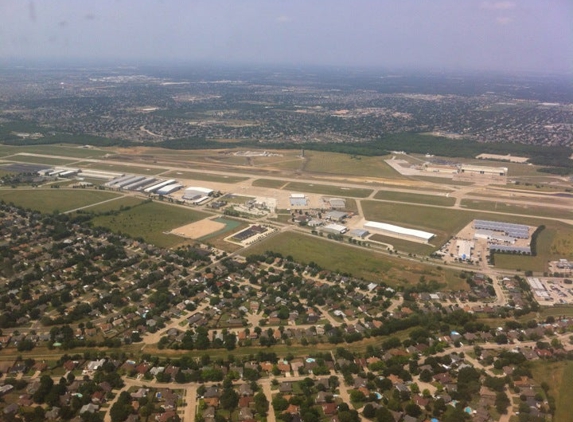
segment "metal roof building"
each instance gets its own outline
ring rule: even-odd
[[[328,201],[331,208],[338,209],[344,209],[346,206],[345,200],[340,198],[330,198]]]
[[[174,183],[163,187],[155,192],[159,195],[167,195],[176,191],[182,188],[183,187],[182,185],[177,183]]]
[[[289,198],[289,202],[292,207],[303,207],[307,206],[307,199],[305,195],[303,194],[291,194]]]
[[[508,236],[516,238],[525,239],[529,238],[529,227],[525,225],[509,223],[493,221],[485,220],[474,220],[474,228],[477,230],[481,229],[486,230],[490,230],[494,231],[503,232]]]
[[[419,230],[406,228],[390,224],[378,222],[367,222],[364,224],[364,228],[369,229],[385,232],[391,235],[396,235],[412,237],[422,240],[427,241],[436,235],[435,234]]]
[[[354,229],[349,232],[349,234],[352,236],[357,237],[364,238],[371,233],[367,230],[361,229]]]
[[[347,213],[342,211],[331,211],[325,214],[325,218],[332,221],[339,221],[347,217]]]
[[[342,225],[336,224],[331,224],[324,226],[322,230],[328,233],[337,234],[343,234],[347,232],[348,228]]]
[[[203,197],[207,196],[207,197],[214,191],[211,189],[199,187],[190,187],[186,189],[183,195],[183,199],[188,200],[194,200]]]
[[[156,184],[145,189],[144,190],[145,193],[152,193],[156,191],[165,186],[175,183],[177,181],[174,179],[170,179]]]

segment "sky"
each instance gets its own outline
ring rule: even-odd
[[[295,65],[322,65],[414,69],[460,70],[526,71],[573,74],[573,0],[241,0],[1,0],[0,5],[0,60],[102,60],[125,63],[164,62]]]

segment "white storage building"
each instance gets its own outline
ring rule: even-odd
[[[391,236],[402,236],[411,237],[415,238],[419,240],[428,241],[435,236],[435,234],[427,232],[421,230],[411,229],[386,223],[376,222],[367,222],[363,225],[365,229],[375,230],[376,231],[385,233]]]
[[[145,193],[152,193],[156,191],[165,186],[175,183],[177,181],[174,179],[170,179],[156,184],[145,189],[144,190]]]
[[[185,189],[183,196],[184,201],[185,200],[191,200],[191,201],[199,199],[205,197],[207,197],[213,193],[213,190],[211,189],[200,187],[190,187]]]
[[[183,187],[182,185],[177,183],[172,183],[174,184],[167,185],[157,190],[156,193],[159,195],[167,195],[172,193],[182,188]]]

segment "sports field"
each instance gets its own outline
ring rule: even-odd
[[[99,216],[93,219],[93,225],[106,227],[115,232],[119,232],[124,233],[134,238],[142,238],[147,242],[160,247],[172,247],[185,242],[181,237],[165,233],[175,228],[206,218],[208,215],[204,213],[186,208],[165,204],[158,202],[149,202],[122,212],[118,215],[103,216]]]
[[[55,211],[64,212],[119,197],[119,194],[98,190],[76,189],[4,189],[0,191],[0,199],[8,203],[13,203],[19,207],[32,209],[44,213],[50,213]]]

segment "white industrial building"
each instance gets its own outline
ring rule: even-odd
[[[348,230],[348,228],[342,225],[336,224],[331,224],[324,226],[322,229],[323,231],[328,233],[341,235],[342,234],[346,233]]]
[[[153,193],[162,188],[165,186],[172,185],[170,184],[176,183],[176,179],[168,179],[170,180],[163,181],[144,189],[144,193]]]
[[[113,187],[122,189],[126,186],[139,181],[145,179],[145,176],[133,176],[123,181],[117,182],[113,185]]]
[[[201,198],[210,196],[213,192],[213,190],[208,188],[198,187],[189,187],[185,189],[182,199],[187,200],[193,201]]]
[[[290,195],[289,200],[291,207],[303,207],[307,206],[307,199],[305,195],[297,193],[294,193]]]
[[[125,186],[124,189],[129,190],[138,190],[143,187],[155,182],[156,180],[155,178],[151,177],[149,178],[145,178],[141,180],[137,181]]]
[[[161,196],[170,194],[182,188],[184,186],[178,183],[173,183],[168,185],[164,186],[156,191],[156,194],[161,195]]]
[[[411,229],[386,223],[376,222],[367,222],[363,225],[365,229],[369,229],[377,232],[391,236],[397,236],[410,237],[414,238],[418,240],[422,240],[426,242],[436,235],[435,234],[427,232],[421,230]]]
[[[472,252],[473,248],[474,250],[475,244],[473,241],[459,239],[456,241],[457,253],[458,259],[467,260],[471,259]]]
[[[534,294],[542,299],[547,300],[549,300],[550,296],[550,295],[547,291],[544,285],[538,278],[528,277],[527,280]]]
[[[119,177],[113,179],[105,184],[105,186],[109,187],[113,187],[114,186],[118,183],[125,181],[133,177],[133,175],[129,174],[127,175],[122,175]]]

